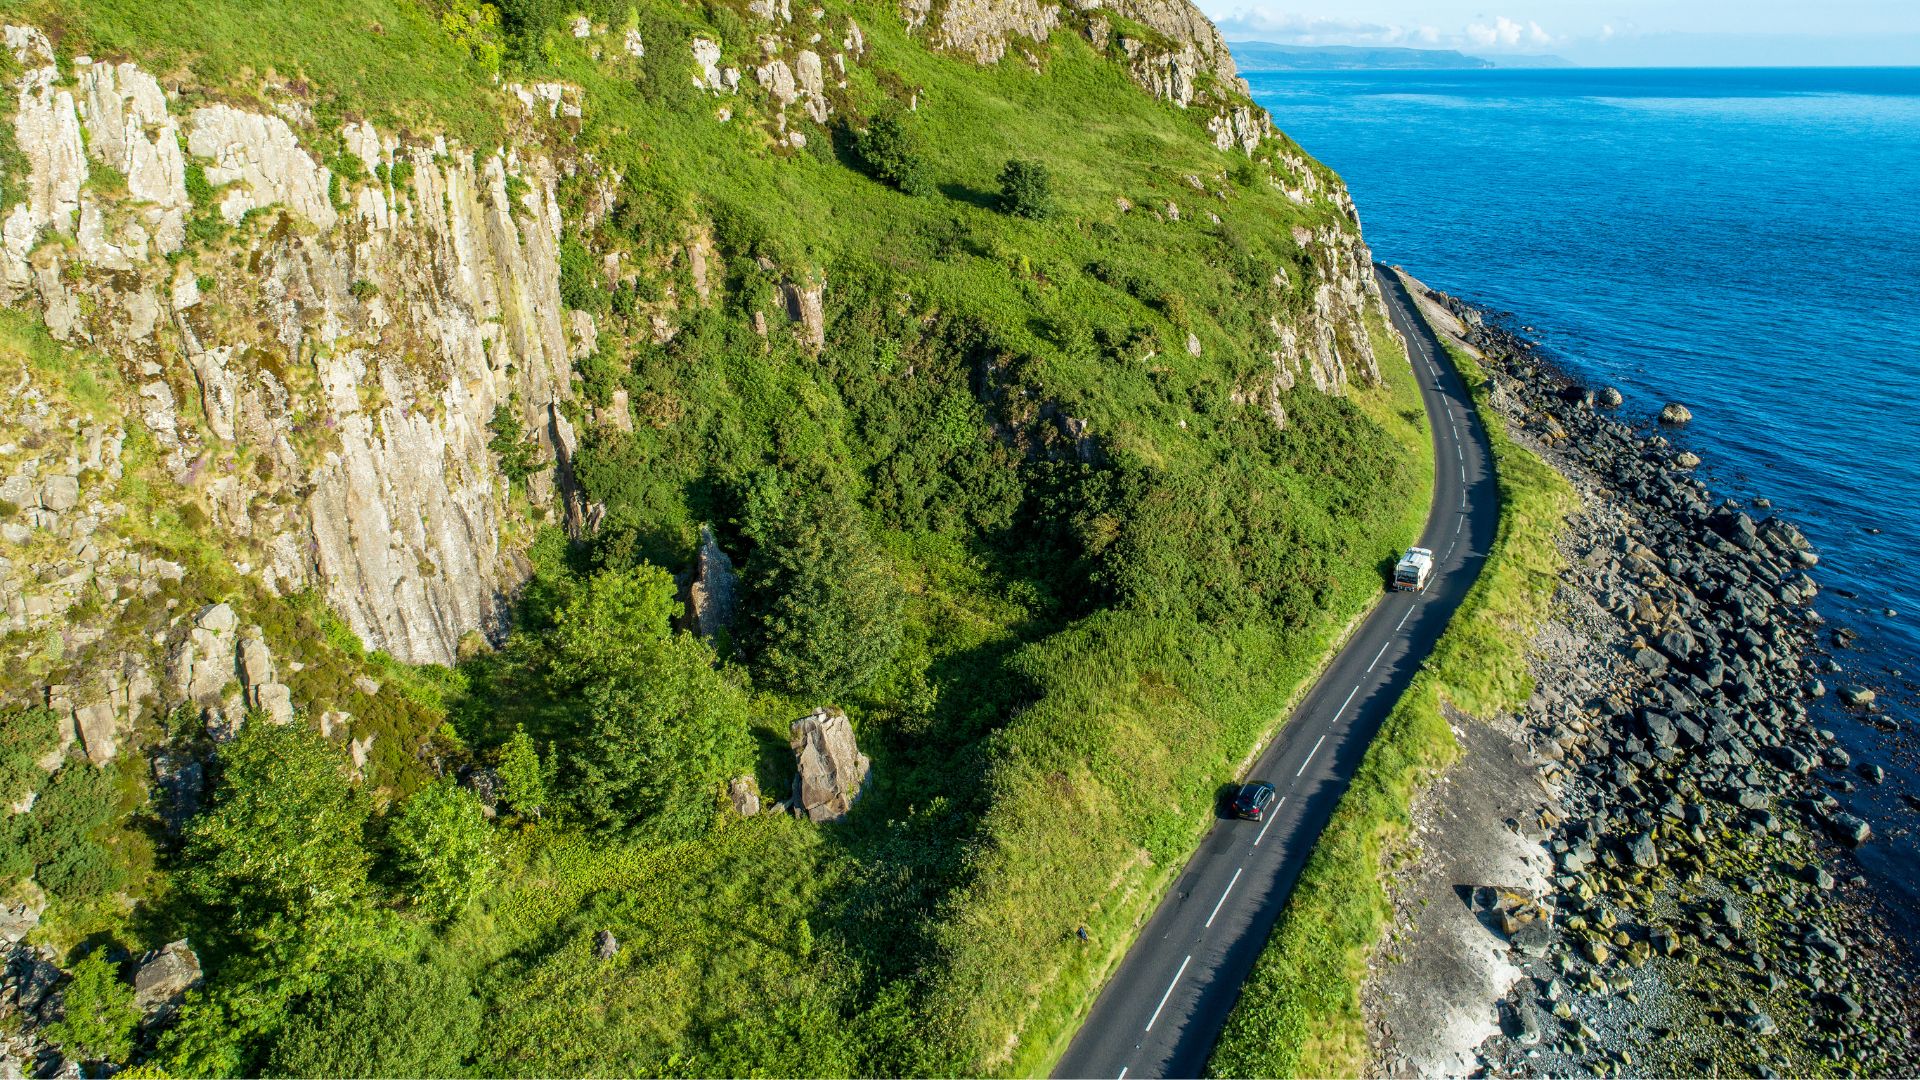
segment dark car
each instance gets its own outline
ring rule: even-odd
[[[1250,820],[1261,820],[1274,803],[1277,789],[1269,782],[1254,782],[1242,786],[1233,800],[1231,808],[1235,817]]]

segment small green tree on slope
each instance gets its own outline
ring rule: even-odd
[[[1050,173],[1041,162],[1022,159],[1011,159],[1005,165],[1000,175],[1000,192],[999,205],[1002,211],[1011,215],[1037,220],[1051,216],[1054,210]]]

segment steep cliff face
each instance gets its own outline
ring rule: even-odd
[[[39,30],[11,25],[5,39],[19,66],[12,138],[28,164],[24,199],[6,215],[0,290],[8,304],[37,311],[57,339],[89,345],[119,360],[168,476],[194,494],[251,574],[274,592],[318,588],[367,644],[412,662],[451,662],[462,634],[497,628],[516,578],[507,487],[487,447],[495,409],[510,407],[550,457],[559,440],[573,357],[591,345],[591,318],[565,319],[557,260],[562,228],[553,162],[502,150],[483,155],[434,137],[401,140],[364,122],[319,132],[290,93],[277,114],[212,101],[188,106],[137,65],[76,59],[66,79]],[[550,471],[528,487],[536,507],[556,504]],[[341,149],[328,165],[311,148],[332,143]]]

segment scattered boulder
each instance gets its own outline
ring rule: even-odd
[[[48,476],[41,487],[40,496],[41,505],[49,511],[62,512],[72,509],[77,503],[79,493],[77,480],[74,476],[60,475]]]
[[[271,682],[253,688],[254,705],[268,716],[275,724],[287,724],[293,720],[294,714],[290,688],[285,683]]]
[[[1682,451],[1673,458],[1674,465],[1680,469],[1689,470],[1697,468],[1703,461],[1697,454],[1690,451]]]
[[[728,786],[728,797],[734,811],[742,817],[752,817],[757,815],[761,808],[760,794],[755,779],[750,776],[740,776],[732,779]]]
[[[1827,820],[1828,828],[1837,839],[1851,847],[1858,847],[1870,840],[1872,835],[1871,828],[1868,822],[1854,814],[1844,812],[1832,815]]]
[[[1869,688],[1853,685],[1841,689],[1838,696],[1842,703],[1851,707],[1864,707],[1873,704],[1876,698],[1875,692]]]
[[[221,603],[210,607],[201,614],[185,640],[175,650],[170,660],[169,671],[177,696],[204,704],[217,701],[236,675],[237,617],[231,606]]]
[[[11,946],[23,938],[37,926],[45,906],[45,900],[38,896],[35,888],[35,896],[22,899],[14,903],[0,903],[0,945]]]
[[[199,985],[202,979],[202,969],[196,954],[185,939],[180,939],[142,956],[134,978],[135,1003],[145,1022],[151,1024],[161,1022],[180,1004],[189,990]]]
[[[593,948],[594,955],[597,960],[604,961],[612,959],[617,953],[619,946],[616,938],[609,930],[601,929],[595,936]]]
[[[116,736],[117,719],[114,708],[106,702],[97,702],[73,709],[73,724],[85,748],[88,759],[93,765],[103,765],[112,760],[117,751]]]
[[[858,751],[849,720],[841,709],[828,707],[819,709],[792,723],[790,730],[790,745],[796,756],[797,771],[792,802],[796,811],[818,823],[843,821],[871,774],[870,758]]]
[[[1608,408],[1617,408],[1623,404],[1624,398],[1620,390],[1612,386],[1605,386],[1599,392],[1597,398],[1598,405]]]
[[[1691,421],[1692,415],[1689,409],[1684,405],[1674,402],[1670,402],[1663,406],[1658,418],[1662,423],[1670,425],[1682,425]]]

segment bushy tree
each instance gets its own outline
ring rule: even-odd
[[[418,906],[438,921],[448,921],[464,912],[498,868],[490,828],[476,796],[447,779],[416,791],[401,804],[388,825],[387,844],[399,872],[407,882]]]
[[[299,1077],[437,1077],[465,1075],[466,1062],[480,1036],[481,1004],[457,966],[405,958],[362,962],[344,971],[294,1009],[267,1054],[266,1074]]]
[[[756,545],[747,572],[749,606],[746,633],[757,676],[775,686],[797,693],[828,694],[857,688],[872,679],[893,657],[901,643],[903,599],[898,584],[874,548],[855,503],[835,488],[815,484],[804,491],[772,474],[764,474],[751,483],[746,500],[746,531]]]
[[[548,801],[545,766],[524,726],[517,726],[514,735],[501,749],[497,768],[502,800],[520,815],[538,817]]]
[[[999,206],[1002,211],[1012,215],[1034,219],[1042,219],[1052,215],[1053,208],[1050,173],[1041,162],[1023,159],[1010,159],[1001,170]]]
[[[559,613],[549,639],[554,674],[578,709],[578,732],[561,746],[561,765],[572,807],[593,827],[616,831],[644,831],[657,837],[676,838],[699,834],[708,825],[724,779],[746,766],[750,753],[746,735],[744,694],[713,667],[712,649],[691,634],[673,632],[669,621],[680,609],[670,574],[646,564],[630,570],[608,570],[592,576]]]
[[[289,1003],[326,985],[330,974],[390,947],[391,920],[382,917],[369,876],[371,853],[365,837],[371,810],[365,795],[348,780],[345,756],[332,744],[305,726],[256,722],[220,749],[209,806],[189,826],[174,882],[200,918],[194,939],[208,943],[207,954],[220,958],[206,989],[189,994],[176,1020],[163,1035],[152,1063],[170,1075],[240,1075],[258,1072],[266,1043],[284,1022]]]
[[[210,915],[209,928],[228,938],[235,949],[273,959],[282,968],[307,969],[346,949],[365,933],[371,902],[365,829],[371,811],[364,794],[347,780],[344,756],[320,735],[302,726],[253,723],[219,751],[219,770],[209,806],[190,826],[177,879],[184,892]]]
[[[63,991],[63,1016],[46,1030],[49,1040],[60,1045],[70,1058],[124,1063],[133,1050],[133,1033],[138,1020],[132,987],[120,979],[119,965],[109,958],[107,948],[97,947],[71,970],[72,979]]]
[[[913,197],[932,192],[933,183],[923,141],[917,128],[909,123],[904,114],[897,110],[889,110],[876,117],[858,138],[857,150],[869,173],[877,179]]]

